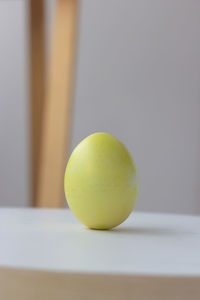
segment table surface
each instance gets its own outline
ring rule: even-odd
[[[122,274],[182,276],[183,275],[200,277],[200,217],[196,216],[186,216],[165,214],[143,213],[135,212],[122,224],[113,230],[107,231],[98,231],[88,229],[78,222],[69,210],[65,209],[46,209],[26,208],[28,209],[0,208],[0,267],[5,267],[71,272]]]

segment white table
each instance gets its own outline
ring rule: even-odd
[[[22,300],[49,299],[64,300],[85,299],[89,300],[104,299],[163,299],[200,299],[200,217],[162,214],[138,213],[133,213],[125,223],[110,231],[100,231],[90,230],[86,228],[76,220],[69,210],[65,209],[10,209],[0,208],[0,299],[5,300],[18,299]]]

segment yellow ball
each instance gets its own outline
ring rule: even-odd
[[[138,178],[136,166],[130,154],[124,145],[118,139],[107,133],[94,133],[80,142],[71,155],[66,168],[64,182],[65,193],[68,204],[70,208],[78,220],[90,228],[95,229],[110,229],[122,223],[129,215],[132,211],[134,207],[138,193]]]

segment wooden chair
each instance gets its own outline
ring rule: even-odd
[[[78,0],[57,0],[55,10],[52,41],[50,53],[50,60],[46,68],[45,33],[45,11],[44,0],[30,0],[30,37],[31,44],[30,49],[31,85],[31,116],[32,170],[32,201],[34,206],[43,207],[62,207],[64,198],[63,189],[63,179],[69,142],[70,132],[71,97],[72,93],[75,50],[76,31]]]

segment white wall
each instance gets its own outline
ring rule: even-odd
[[[29,201],[29,191],[28,164],[28,136],[27,121],[28,117],[27,113],[28,109],[27,103],[27,89],[26,66],[27,57],[25,51],[26,20],[25,15],[25,2],[20,0],[12,1],[6,1],[0,1],[0,205],[10,206],[11,205],[17,206],[28,205]]]
[[[127,146],[134,157],[138,167],[140,178],[140,193],[136,209],[190,213],[200,212],[199,197],[200,163],[199,159],[200,147],[200,121],[199,117],[200,107],[200,91],[199,87],[200,73],[200,2],[193,0],[171,0],[167,1],[153,0],[94,0],[82,0],[80,12],[80,26],[77,59],[77,76],[75,98],[72,143],[73,148],[84,136],[96,131],[107,131],[121,139]],[[10,22],[8,11],[22,1],[11,1],[10,7],[4,17],[5,21],[0,21],[10,26],[7,30],[7,39],[16,41],[19,31],[15,27],[23,25],[22,17],[13,14],[12,18],[19,25]],[[2,90],[6,89],[6,84],[13,85],[16,80],[22,91],[22,79],[24,75],[13,70],[18,70],[23,54],[18,50],[20,59],[15,59],[18,67],[8,70],[10,77],[4,85]],[[15,157],[16,144],[7,155],[4,150],[4,160],[8,162],[0,172],[0,176],[4,176],[5,187],[9,180],[7,167],[9,163],[8,157]],[[18,172],[19,182],[15,182],[15,175],[11,179],[16,189],[20,186],[18,194],[22,193],[22,183],[25,179],[26,166],[22,172]],[[19,164],[25,162],[23,150],[17,162],[12,163],[13,170],[17,170]],[[3,108],[1,99],[0,106],[1,115],[9,116],[9,105]],[[23,145],[24,130],[22,125],[21,132],[16,138],[19,143]],[[47,1],[49,18],[51,17],[54,1]],[[17,121],[4,120],[4,124],[10,124],[16,130]],[[20,108],[12,108],[16,115],[16,109],[25,115],[22,99]],[[0,128],[2,135],[8,134],[8,130]],[[19,101],[23,98],[15,92],[15,98]],[[0,57],[5,66],[6,53],[4,58]],[[10,102],[13,98],[13,94],[8,96]],[[1,31],[0,40],[4,39]],[[8,43],[2,47],[9,48]],[[13,47],[9,50],[13,53]]]
[[[73,147],[82,138],[95,131],[108,131],[121,139],[126,144],[136,160],[140,177],[140,192],[137,209],[193,213],[197,211],[200,193],[199,185],[200,177],[200,76],[200,1],[176,0],[165,1],[155,0],[97,0],[93,1],[83,0],[81,10],[79,49],[78,53],[77,80],[74,127],[73,132]]]

